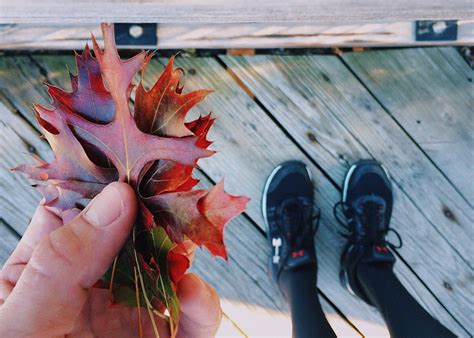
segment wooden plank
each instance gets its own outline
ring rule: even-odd
[[[60,62],[59,63],[55,57],[54,59],[52,68],[47,66],[47,62],[42,64],[44,68],[47,72],[51,72],[54,73],[54,69]],[[416,287],[414,293],[417,293],[423,295],[423,292],[417,291],[420,288],[416,289]],[[435,303],[437,302],[434,300],[435,306],[431,305],[432,308],[433,306],[436,310],[436,306],[440,307],[438,306],[440,305]],[[433,301],[432,297],[425,297],[422,299],[431,299],[431,301]],[[425,294],[427,293],[425,289],[422,286],[421,289],[422,291],[423,289]],[[410,283],[410,278],[408,278],[408,286]],[[67,77],[64,77],[64,81],[66,78]],[[48,57],[43,57],[46,58]],[[428,303],[430,302],[429,300]]]
[[[1,270],[5,262],[11,254],[15,248],[19,240],[18,234],[14,231],[0,218],[0,270]]]
[[[38,131],[34,129],[12,111],[13,107],[7,107],[0,101],[0,178],[0,185],[2,193],[0,197],[0,267],[4,263],[16,246],[19,236],[11,230],[3,220],[8,220],[19,234],[23,234],[39,201],[40,196],[36,190],[29,186],[30,182],[18,173],[12,173],[9,169],[18,164],[25,163],[30,160],[28,153],[32,152],[46,160],[51,160],[53,155],[49,146],[39,136]],[[218,332],[217,337],[238,337],[242,336],[229,320],[224,318]],[[233,302],[226,307],[233,310]],[[289,316],[285,313],[281,312],[281,317]],[[213,265],[207,258],[208,267]],[[241,276],[237,276],[240,280],[247,281]],[[230,268],[234,277],[235,269]],[[221,291],[225,288],[221,287],[217,290]],[[199,252],[196,257],[202,256]],[[201,275],[207,276],[205,272]]]
[[[450,48],[393,50],[384,52],[348,53],[343,55],[344,60],[379,101],[388,109],[390,113],[428,155],[462,194],[472,207],[474,199],[474,151],[474,122],[472,111],[474,104],[474,85],[472,81],[474,72],[463,59],[457,50]]]
[[[39,193],[30,187],[31,182],[25,179],[17,173],[12,173],[10,169],[21,163],[27,163],[33,161],[29,155],[28,149],[32,146],[39,150],[42,154],[44,147],[43,142],[37,137],[32,137],[31,129],[27,125],[18,123],[18,117],[8,110],[3,103],[0,102],[0,154],[1,158],[0,165],[0,199],[0,218],[5,220],[9,224],[19,233],[23,233],[41,197]],[[21,194],[13,193],[17,191],[25,191]]]
[[[185,69],[189,75],[186,81],[188,90],[199,88],[217,88],[216,92],[196,108],[196,113],[205,113],[211,110],[215,111],[218,119],[210,135],[211,139],[218,140],[216,147],[220,151],[211,159],[205,159],[200,162],[200,167],[216,181],[225,175],[230,192],[243,191],[252,198],[248,214],[263,229],[260,200],[262,189],[267,176],[276,165],[290,159],[297,159],[308,162],[306,158],[298,149],[256,104],[234,81],[225,70],[213,59],[183,59],[177,60],[177,64]],[[324,218],[317,235],[318,261],[318,285],[320,289],[364,335],[388,335],[387,330],[379,314],[365,304],[347,294],[346,290],[341,287],[338,280],[338,270],[339,254],[342,248],[342,244],[336,232],[336,227],[332,219]],[[310,170],[317,179],[315,188],[317,199],[316,206],[328,211],[338,198],[338,192],[314,165],[308,163]],[[154,78],[163,65],[163,61],[159,68],[154,62],[149,67],[150,76]]]
[[[392,226],[401,233],[405,245],[399,252],[404,259],[449,311],[468,329],[473,331],[468,309],[472,309],[472,289],[469,282],[473,276],[468,261],[470,254],[465,253],[464,259],[452,246],[464,245],[469,252],[472,220],[470,220],[470,209],[459,195],[377,103],[336,56],[279,57],[256,56],[252,57],[222,57],[224,61],[239,78],[306,151],[311,158],[321,166],[334,181],[342,182],[344,173],[355,160],[362,158],[377,158],[389,169],[393,180],[396,197]],[[424,303],[427,309],[442,321],[451,321],[452,330],[456,325],[434,297],[424,296],[417,299],[423,303],[430,298],[430,304]],[[463,220],[456,232],[451,231],[453,224],[442,214],[442,205],[463,216]],[[424,286],[417,282],[415,276],[398,270],[400,276],[406,276],[404,286],[423,291]],[[403,268],[400,260],[395,268]],[[451,234],[443,236],[446,231]]]
[[[472,19],[473,11],[472,3],[467,0],[453,0],[448,3],[442,0],[418,0],[414,1],[402,0],[389,2],[381,0],[369,0],[362,3],[349,0],[319,0],[315,1],[299,0],[290,0],[283,2],[275,0],[258,1],[244,0],[233,2],[225,0],[186,0],[152,1],[128,0],[124,1],[108,0],[95,1],[87,0],[64,0],[60,4],[52,0],[41,1],[27,0],[17,0],[13,2],[6,0],[0,0],[0,23],[16,23],[20,22],[33,23],[41,22],[60,23],[65,21],[73,23],[121,22],[156,22],[160,23],[171,22],[187,23],[202,22],[310,22],[315,21],[323,23],[346,22],[389,22],[410,20],[435,19]]]
[[[37,103],[47,106],[51,100],[48,95],[43,85],[47,80],[38,67],[32,67],[32,59],[26,55],[19,57],[0,57],[0,87],[0,92],[3,95],[2,102],[8,102],[16,107],[22,112],[28,112],[25,116],[29,123],[39,128],[33,113],[32,105],[35,101],[26,101],[22,98],[34,98]]]
[[[222,48],[285,48],[342,47],[360,47],[444,45],[469,45],[474,43],[474,20],[458,21],[458,35],[456,41],[416,41],[414,23],[410,22],[348,24],[334,25],[323,25],[311,23],[272,23],[208,24],[204,23],[196,24],[159,24],[157,30],[157,49]],[[99,25],[95,24],[12,24],[0,25],[0,50],[19,49],[25,50],[38,49],[81,50],[89,40],[92,31],[102,44]],[[142,48],[145,46],[129,46],[129,48]]]
[[[254,145],[253,152],[250,146],[252,156],[239,164],[240,158],[246,158],[245,153],[229,133],[228,129],[233,128],[232,124],[239,121],[234,121],[238,116],[242,106],[248,105],[252,107],[249,112],[261,117],[264,126],[269,119],[236,85],[223,68],[211,59],[204,59],[206,62],[200,66],[199,77],[205,79],[204,73],[209,72],[216,79],[215,72],[223,73],[224,82],[213,83],[212,88],[224,88],[224,96],[220,95],[218,101],[214,101],[213,107],[226,107],[225,102],[231,100],[230,109],[219,115],[222,122],[218,122],[213,129],[213,133],[220,142],[219,147],[220,152],[207,163],[215,162],[213,167],[208,166],[205,161],[199,162],[208,174],[212,174],[213,181],[218,179],[226,174],[226,185],[230,193],[240,193],[244,192],[255,198],[251,204],[249,214],[262,225],[259,207],[260,189],[266,176],[273,166],[285,159],[291,158],[291,154],[297,152],[297,148],[288,140],[283,135],[280,130],[275,129],[281,139],[276,139],[277,143],[288,150],[280,153],[278,145],[264,158],[269,158],[261,163],[262,167],[257,170],[250,165],[245,168],[243,164],[255,162],[261,155],[261,151],[265,150],[265,144],[261,140]],[[336,247],[340,252],[341,244],[338,239],[333,226],[329,227],[330,231],[322,235],[323,249],[327,253],[320,263],[320,288],[344,313],[359,329],[369,333],[380,335],[387,335],[388,333],[379,314],[371,308],[353,297],[348,297],[347,291],[339,286],[337,275],[338,257],[333,254]],[[61,73],[48,64],[48,60],[55,64],[59,63],[55,57],[34,57],[45,72],[53,74]],[[329,182],[324,182],[319,188],[328,201],[327,195],[332,196],[330,202],[326,202],[327,206],[337,200],[337,192]],[[25,95],[21,98],[27,102],[32,102],[38,98],[34,96],[35,90],[22,90]],[[155,78],[161,66],[154,62],[149,67],[149,75]],[[56,84],[67,79],[67,76],[53,76],[51,81]],[[21,107],[28,106],[22,102],[17,108],[25,114],[29,114],[28,110],[23,112]],[[264,270],[267,262],[260,262],[260,269]],[[258,134],[258,129],[252,130],[250,137],[254,137],[254,133]],[[36,67],[35,63],[29,62],[30,67]],[[206,63],[210,63],[210,70],[205,67]],[[234,97],[234,92],[238,93],[238,98]],[[248,115],[243,122],[247,124]],[[239,183],[240,180],[244,180],[245,184]],[[231,158],[223,157],[225,153]],[[198,108],[195,112],[202,112]],[[269,127],[273,126],[269,121]],[[204,109],[209,110],[207,105]],[[301,160],[305,157],[300,155]],[[326,281],[321,283],[321,279]],[[344,306],[343,310],[340,305]]]
[[[268,277],[266,271],[268,252],[266,240],[245,217],[239,217],[228,226],[226,233],[226,240],[229,250],[230,262],[226,263],[221,260],[215,259],[204,251],[198,251],[193,269],[213,285],[223,298],[223,309],[248,336],[259,336],[266,334],[273,336],[289,336],[291,332],[291,322],[288,312],[288,308],[281,295]],[[27,196],[34,190],[17,184],[8,189],[18,196],[17,206],[18,210],[8,210],[5,216],[9,216],[17,229],[23,234],[28,219],[32,213],[37,202],[28,202]],[[49,148],[44,149],[44,143],[33,131],[31,135],[31,128],[23,122],[23,128],[18,122],[18,117],[7,108],[1,109],[2,125],[8,126],[8,130],[14,130],[28,137],[28,144],[33,144],[42,149],[39,153],[46,158],[51,158],[52,154]],[[335,331],[341,336],[361,336],[347,322],[340,317],[332,306],[322,298],[321,302]],[[13,137],[8,133],[8,138],[10,145],[18,154],[24,152],[28,145],[17,137]],[[228,320],[224,320],[219,332],[221,336],[236,336],[236,330]],[[22,176],[7,171],[2,181],[8,182],[15,178],[26,181]],[[3,163],[3,157],[10,154],[0,150],[0,159]],[[204,185],[208,187],[211,183],[200,175]],[[26,96],[26,100],[35,100],[39,98]],[[22,163],[25,159],[17,158],[18,163]],[[33,90],[26,93],[34,93]]]
[[[202,276],[212,285],[216,288],[223,300],[223,309],[239,326],[248,335],[254,337],[291,337],[291,319],[288,312],[288,306],[268,275],[267,269],[270,252],[267,240],[258,230],[243,217],[239,218],[231,223],[226,230],[226,243],[229,253],[229,262],[214,258],[206,251],[202,250],[198,251],[192,270]],[[321,298],[321,303],[331,325],[338,336],[361,336],[350,325],[337,314],[331,305]]]

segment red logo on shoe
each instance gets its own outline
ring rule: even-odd
[[[300,251],[296,251],[292,252],[292,257],[294,258],[298,257],[302,257],[304,253],[304,250],[298,250]]]
[[[388,250],[386,246],[378,246],[378,244],[375,248],[377,251],[382,252],[380,251],[387,252],[388,252]]]

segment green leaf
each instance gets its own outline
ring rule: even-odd
[[[168,236],[164,228],[160,227],[156,227],[146,232],[145,233],[150,245],[153,249],[153,255],[154,259],[158,265],[159,269],[156,281],[156,289],[158,292],[158,299],[165,305],[169,312],[170,318],[170,327],[173,327],[172,333],[177,326],[179,318],[179,304],[176,292],[169,273],[168,260],[168,254],[175,246],[175,245]]]

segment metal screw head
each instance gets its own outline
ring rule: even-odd
[[[446,30],[447,26],[446,22],[444,21],[436,21],[432,26],[433,32],[436,34],[440,34],[444,32]]]
[[[138,38],[142,36],[144,32],[143,28],[141,26],[137,25],[132,25],[131,27],[130,25],[129,32],[130,36],[132,36],[134,38]]]

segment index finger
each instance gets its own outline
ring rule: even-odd
[[[62,220],[52,213],[46,207],[39,205],[25,233],[12,254],[5,263],[3,268],[0,272],[0,304],[4,302],[16,284],[32,255],[34,249],[43,238],[50,234],[50,233],[63,225]]]

